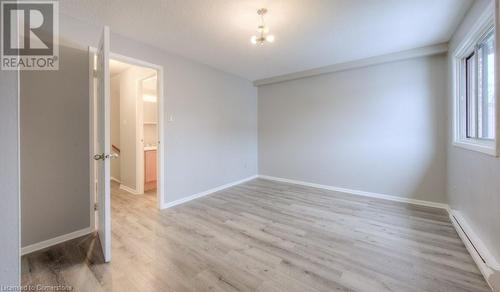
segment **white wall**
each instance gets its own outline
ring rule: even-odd
[[[446,176],[446,56],[439,55],[356,69],[259,87],[258,93],[259,127],[259,174],[339,187],[436,202],[445,202]]]
[[[164,78],[164,89],[165,101],[163,111],[166,118],[172,115],[174,122],[165,122],[165,168],[164,178],[166,189],[166,203],[170,202],[222,185],[257,174],[257,91],[250,81],[165,52],[116,35],[112,33],[111,48],[113,52],[163,66],[165,71]],[[61,31],[72,36],[90,35],[88,39],[78,39],[85,44],[95,42],[99,39],[100,29],[96,29],[91,33],[88,25],[80,25],[75,21],[67,22],[62,19]]]
[[[448,105],[449,117],[448,121],[450,134],[448,148],[448,199],[452,209],[458,210],[481,239],[499,263],[500,261],[500,159],[480,153],[459,148],[452,145],[453,93],[451,78],[449,84],[449,101]],[[453,52],[468,31],[469,27],[475,22],[485,9],[489,8],[490,0],[478,0],[471,9],[459,28],[455,33],[450,43],[449,73],[451,77]]]
[[[112,33],[111,46],[112,52],[164,66],[165,103],[162,109],[167,117],[172,115],[175,120],[165,124],[166,171],[164,175],[166,190],[166,203],[257,174],[257,113],[256,90],[250,81],[238,77],[117,35]],[[102,28],[60,15],[60,42],[68,49],[73,48],[79,53],[65,57],[66,52],[61,52],[60,64],[62,71],[41,73],[37,72],[32,73],[33,78],[21,79],[21,87],[34,90],[41,81],[37,76],[43,76],[43,92],[39,92],[38,101],[51,100],[60,102],[51,107],[47,103],[37,111],[30,112],[31,117],[41,119],[48,116],[53,124],[63,129],[78,128],[68,136],[57,132],[50,132],[55,139],[41,138],[47,150],[73,149],[71,160],[60,159],[54,161],[65,166],[54,171],[54,164],[45,163],[34,168],[28,166],[24,167],[40,175],[29,183],[39,187],[36,192],[23,196],[23,246],[60,236],[89,226],[90,215],[89,204],[88,149],[78,148],[88,144],[88,63],[87,46],[97,46]],[[44,155],[50,160],[51,156],[38,152],[34,157],[40,159]],[[77,115],[69,116],[68,107],[78,111]],[[69,180],[77,171],[79,175],[76,181]],[[9,211],[5,216],[16,216],[15,211]],[[8,152],[10,159],[15,157],[12,152]],[[1,206],[12,207],[7,203]],[[76,84],[75,88],[65,91]],[[57,182],[63,183],[63,189]],[[25,215],[33,218],[28,220]]]
[[[120,149],[120,75],[115,75],[110,80],[110,90],[111,116],[110,120],[111,134],[111,143]],[[111,160],[111,177],[119,180],[121,179],[120,172],[120,165],[121,155],[118,158]]]
[[[89,169],[90,165],[89,142],[89,78],[88,51],[60,45],[60,65],[58,71],[21,71],[20,76],[20,119],[21,183],[22,247],[89,227],[90,223],[90,178]]]
[[[144,136],[144,145],[147,146],[152,146],[156,145],[158,140],[156,136],[157,136],[157,126],[152,124],[147,124],[145,125],[144,126],[143,132]]]
[[[19,168],[18,153],[18,128],[19,124],[18,119],[18,72],[12,71],[0,71],[0,169],[0,184],[1,188],[0,219],[0,285],[19,285],[20,273],[19,246],[20,248],[19,235],[19,177],[18,172]]]
[[[165,167],[166,202],[170,202],[222,185],[257,174],[257,113],[256,89],[251,82],[242,78],[143,44],[112,33],[111,40],[111,50],[116,53],[163,66],[165,71],[164,78],[164,89],[165,101],[163,110],[166,117],[173,115],[174,121],[165,123]],[[60,36],[80,48],[90,45],[97,46],[102,28],[61,15],[60,20]]]
[[[132,66],[120,74],[120,143],[121,147],[120,160],[120,166],[121,184],[133,189],[138,190],[137,183],[137,179],[139,170],[137,164],[137,157],[138,115],[138,105],[137,100],[140,96],[138,81],[148,77],[156,73],[152,69],[134,66]]]
[[[150,146],[157,145],[158,137],[157,138],[158,120],[158,102],[150,102],[144,101],[142,103],[143,115],[143,119],[144,123],[143,130],[144,146]],[[155,96],[158,98],[157,90],[142,88],[142,94],[147,94]],[[156,78],[147,80],[144,84],[148,84],[153,87],[157,88]],[[148,124],[152,122],[154,124]]]

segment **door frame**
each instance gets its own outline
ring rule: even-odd
[[[157,106],[158,115],[157,136],[158,140],[157,151],[157,209],[164,209],[166,195],[165,186],[165,127],[164,108],[165,104],[164,91],[164,70],[163,66],[151,63],[132,57],[110,52],[109,58],[133,65],[150,68],[156,71],[157,75],[157,91],[158,95]],[[95,153],[96,133],[95,127],[97,126],[95,121],[96,115],[95,111],[96,109],[94,86],[94,77],[93,72],[95,65],[94,57],[97,51],[96,47],[90,47],[89,51],[89,136],[90,140],[89,144],[90,154],[89,158],[92,162],[90,169],[90,219],[91,229],[96,230],[95,220],[96,184],[95,169],[96,165],[95,160],[91,159]]]

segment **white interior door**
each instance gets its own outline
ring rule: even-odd
[[[105,262],[111,261],[111,229],[110,186],[110,161],[111,157],[110,152],[110,85],[109,58],[109,52],[110,44],[108,27],[104,27],[100,42],[97,51],[95,78],[96,84],[96,92],[97,118],[96,120],[97,124],[96,128],[97,134],[96,152],[94,158],[97,162],[97,171],[96,175],[97,181],[97,202],[98,224],[97,228]]]

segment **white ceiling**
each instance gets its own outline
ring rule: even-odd
[[[259,79],[401,51],[447,42],[474,0],[187,0],[65,0],[59,2],[62,13],[100,25],[109,25],[114,32],[243,77],[252,81]],[[255,32],[258,21],[256,10],[261,7],[269,8],[266,20],[272,34],[276,36],[275,43],[262,47],[254,46],[248,41]]]

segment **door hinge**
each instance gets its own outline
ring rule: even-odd
[[[96,202],[94,205],[94,211],[97,211],[98,209],[98,205]]]
[[[93,76],[94,78],[98,78],[99,77],[98,72],[98,71],[94,69],[93,72]]]

